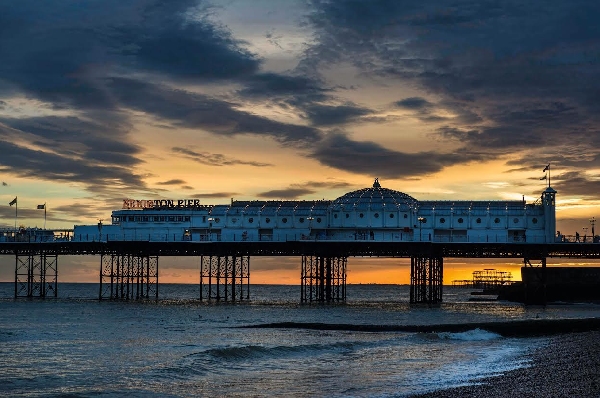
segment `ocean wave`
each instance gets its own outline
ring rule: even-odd
[[[451,333],[453,332],[446,332],[438,333],[438,336],[443,339],[453,340],[470,341],[485,341],[498,339],[503,337],[499,334],[495,333],[479,328],[474,329],[463,332]]]
[[[250,345],[209,349],[200,354],[207,355],[218,360],[234,360],[245,359],[268,358],[278,358],[305,354],[310,353],[328,351],[350,351],[356,348],[357,343],[349,342],[339,342],[332,344],[314,344],[291,346],[273,346],[273,347],[254,345]]]

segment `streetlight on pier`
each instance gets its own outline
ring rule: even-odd
[[[594,228],[596,220],[595,217],[591,217],[589,221],[591,225],[592,242],[594,242],[595,235],[595,231]]]
[[[419,223],[420,237],[419,241],[422,241],[422,224],[427,220],[423,217],[421,216],[417,218],[417,220]]]
[[[208,235],[209,241],[212,241],[212,223],[216,220],[212,217],[210,217],[208,218],[209,224]]]

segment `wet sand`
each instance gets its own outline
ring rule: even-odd
[[[507,372],[503,375],[490,378],[483,381],[480,385],[468,386],[444,390],[413,396],[413,398],[458,398],[493,397],[541,397],[546,398],[565,397],[600,397],[600,331],[595,331],[559,334],[550,337],[548,344],[527,354],[526,357],[532,360],[530,367]]]

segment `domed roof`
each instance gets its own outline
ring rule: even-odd
[[[360,189],[346,194],[334,200],[331,205],[333,210],[344,210],[348,211],[353,209],[362,210],[382,210],[385,208],[389,210],[400,210],[407,211],[417,206],[418,202],[416,199],[404,193],[386,188],[382,188],[377,178],[376,178],[371,188]]]

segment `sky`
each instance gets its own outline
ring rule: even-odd
[[[135,0],[129,1],[101,0],[21,1],[0,0],[0,227],[15,227],[15,209],[7,204],[18,196],[18,225],[43,227],[45,213],[36,206],[46,203],[46,227],[65,228],[107,220],[124,198],[200,199],[203,204],[224,204],[233,199],[334,199],[347,192],[371,186],[377,176],[382,186],[425,200],[471,199],[475,200],[522,199],[534,202],[546,186],[544,167],[551,163],[551,186],[557,190],[557,229],[566,235],[591,233],[590,218],[600,218],[600,23],[600,3],[590,0],[532,2],[480,0],[433,0],[425,2],[394,0]],[[256,270],[280,278],[292,271],[299,274],[299,261],[257,260]],[[354,269],[357,281],[371,282],[367,265]],[[173,268],[172,281],[189,278],[194,266],[185,265],[183,274]],[[65,268],[65,278],[76,278],[75,266]]]

